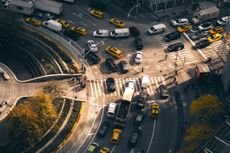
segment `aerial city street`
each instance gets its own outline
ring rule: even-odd
[[[230,0],[224,0],[0,0],[0,153],[123,153],[230,153]]]

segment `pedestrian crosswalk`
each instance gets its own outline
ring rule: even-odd
[[[167,53],[167,55],[170,59],[171,60],[175,62],[179,65],[190,64],[199,62],[198,61],[198,59],[194,56],[192,52],[186,48],[177,52],[173,52]],[[165,49],[171,44],[174,42],[166,42],[163,40],[163,36],[161,35],[156,35],[158,36],[153,37],[159,41],[159,42],[163,47]]]
[[[90,80],[89,83],[90,92],[89,93],[91,97],[112,97],[116,96],[117,97],[121,97],[123,94],[126,84],[129,80],[135,80],[135,94],[133,95],[138,95],[141,90],[140,78],[136,77],[137,78],[115,78],[115,88],[116,88],[115,92],[111,93],[109,93],[106,85],[106,79],[96,80]],[[157,93],[158,88],[161,84],[166,85],[165,80],[163,76],[157,76],[153,77],[150,77],[150,86],[145,90],[147,91],[149,95],[153,95],[156,93]]]

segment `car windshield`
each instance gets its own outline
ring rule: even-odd
[[[100,31],[96,31],[96,34],[100,35],[101,34]]]
[[[181,21],[179,19],[175,21],[178,23]]]
[[[151,27],[150,29],[151,31],[155,31],[157,30],[153,27]]]

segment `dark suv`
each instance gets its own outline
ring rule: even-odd
[[[138,97],[137,102],[137,109],[139,109],[140,110],[145,108],[146,101],[148,97],[149,96],[147,92],[142,91]]]
[[[64,33],[64,35],[75,41],[78,40],[78,39],[80,35],[77,33],[73,31],[69,30],[65,30]]]
[[[115,79],[113,78],[107,78],[106,81],[106,85],[109,93],[110,92],[114,92],[115,90]]]
[[[143,41],[141,37],[136,37],[134,41],[135,46],[137,50],[139,50],[143,49]]]
[[[111,58],[107,58],[105,62],[105,63],[112,72],[117,72],[117,66],[113,59]]]
[[[167,42],[178,39],[182,36],[181,35],[180,33],[176,31],[177,32],[172,32],[168,34],[167,33],[164,37],[164,40]]]
[[[176,43],[170,44],[167,48],[168,53],[169,52],[172,52],[184,49],[184,44],[182,42],[178,42]]]
[[[94,64],[98,64],[100,61],[100,57],[96,54],[90,51],[86,51],[86,54],[85,59],[87,59],[90,63]]]
[[[119,65],[121,70],[121,73],[125,74],[126,73],[130,70],[128,70],[127,62],[125,61],[120,61]]]

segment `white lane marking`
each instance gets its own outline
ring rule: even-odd
[[[116,88],[116,92],[115,90],[116,94],[114,95],[120,95],[120,91],[118,85],[118,79],[115,79]]]
[[[111,153],[115,150],[116,146],[115,144],[111,150]]]
[[[87,20],[88,22],[95,26],[97,25],[97,24],[89,20]]]
[[[86,27],[88,27],[88,25],[81,21],[79,21],[79,23]]]
[[[136,148],[132,148],[130,151],[130,153],[134,153],[135,149]]]
[[[195,43],[190,39],[186,33],[183,33],[186,38],[191,42],[194,47],[195,45]],[[207,58],[204,54],[200,49],[197,49],[197,50],[201,55],[204,59],[208,59]]]
[[[102,113],[99,123],[99,125],[96,130],[95,133],[97,133],[101,125],[101,123],[103,119],[104,115],[103,116],[104,112],[104,107],[102,107]],[[92,143],[96,136],[96,134],[95,134],[90,142],[86,148],[84,152],[85,153],[86,153],[87,150],[90,144]],[[104,97],[102,100],[102,106],[104,106]],[[90,127],[92,128],[94,126]],[[76,151],[75,153],[77,153]],[[98,103],[98,100],[97,101]],[[95,120],[96,120],[96,119],[95,118]],[[94,125],[94,124],[93,123],[93,125]],[[93,129],[91,129],[91,130],[92,130]]]
[[[84,141],[82,141],[81,145],[79,147],[75,152],[76,153],[78,153],[79,149],[84,145],[86,140],[88,137],[88,136],[93,128],[93,126],[91,126],[86,138],[85,137]],[[95,124],[96,118],[94,118],[93,125]],[[88,150],[88,145],[87,148]],[[98,101],[97,102],[98,104]]]
[[[126,84],[126,82],[123,78],[122,81],[123,84],[121,84],[121,95],[122,97],[124,92],[123,89],[125,88]],[[123,87],[124,84],[124,88]]]
[[[152,132],[153,130],[150,142],[148,147],[146,153],[149,153],[150,149],[153,139],[155,133],[156,125],[156,120],[154,120],[153,128]]]

